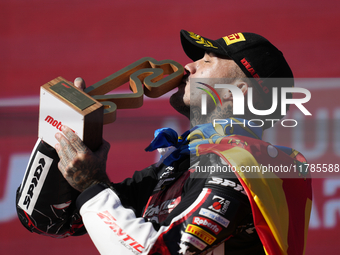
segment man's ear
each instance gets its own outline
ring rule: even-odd
[[[246,95],[248,91],[249,85],[245,82],[240,80],[234,83],[229,85],[237,86],[238,89],[240,89],[243,95]],[[222,98],[225,100],[232,100],[233,98],[233,96],[230,90],[227,89],[227,90],[222,91]]]
[[[246,95],[248,91],[249,86],[246,82],[242,81],[238,81],[237,84],[236,84],[239,89],[241,89],[241,90],[244,96],[245,95]]]

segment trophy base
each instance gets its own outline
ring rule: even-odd
[[[103,122],[103,105],[76,87],[70,82],[61,77],[59,77],[41,86],[40,97],[39,124],[39,129],[38,136],[52,147],[54,147],[57,142],[54,135],[58,132],[61,132],[61,128],[64,124],[73,130],[91,150],[95,150],[102,144]]]

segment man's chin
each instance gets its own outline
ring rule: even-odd
[[[190,118],[190,107],[185,104],[183,100],[183,93],[180,92],[180,90],[178,91],[172,95],[171,96],[169,102],[170,100],[170,105],[177,111],[181,114],[182,114],[187,117]]]

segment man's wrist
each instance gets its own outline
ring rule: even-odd
[[[109,188],[110,189],[114,191],[115,191],[113,184],[113,183],[104,181],[106,182],[95,182],[85,190],[79,195],[76,201],[76,207],[77,207],[79,211],[80,209],[84,203],[85,203],[101,192]]]

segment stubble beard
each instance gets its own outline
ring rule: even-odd
[[[174,93],[170,98],[170,104],[176,111],[190,119],[190,106],[186,105],[183,99],[185,91],[185,87],[179,87],[177,92]]]
[[[206,115],[202,115],[201,111],[201,107],[197,106],[190,106],[185,104],[183,99],[184,91],[185,90],[179,90],[170,97],[170,103],[173,108],[181,114],[187,117],[190,121],[191,127],[193,127],[197,125],[208,123],[212,123],[215,119],[224,119],[229,118],[233,116],[233,109],[232,105],[228,105],[225,107],[216,106],[216,107],[210,114]]]
[[[221,108],[223,107],[217,106],[210,114],[206,115],[202,115],[201,112],[201,108],[199,107],[190,107],[190,122],[192,127],[202,124],[211,123],[216,119],[226,119],[232,117],[233,115],[232,111],[233,109],[231,105],[226,105],[228,106]]]

